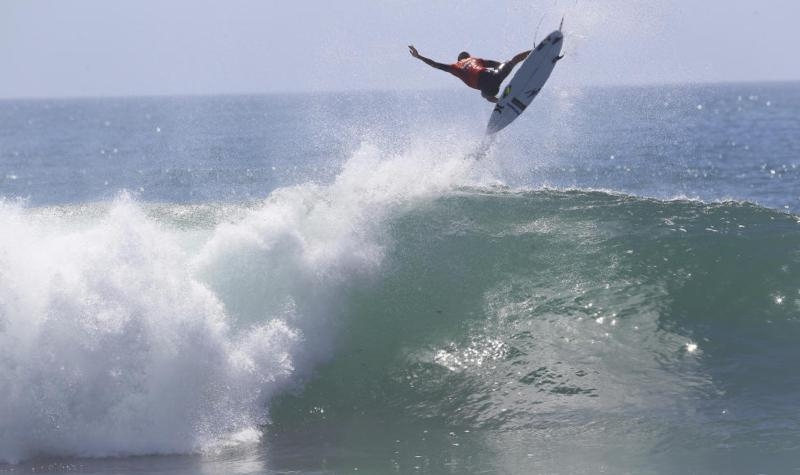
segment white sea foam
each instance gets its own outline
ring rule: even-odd
[[[278,318],[260,323],[245,333],[232,332],[218,298],[189,274],[186,257],[170,234],[148,221],[135,205],[123,198],[112,206],[107,216],[87,230],[61,233],[27,220],[24,211],[6,205],[0,211],[5,226],[0,238],[0,384],[4,392],[0,415],[0,460],[13,461],[39,454],[97,455],[194,451],[218,435],[255,425],[261,416],[255,409],[292,372],[290,349],[299,341],[298,334]]]
[[[147,217],[140,206],[124,195],[100,211],[44,217],[48,213],[0,203],[0,352],[0,387],[4,393],[0,410],[0,460],[13,462],[39,455],[97,456],[188,452],[242,439],[231,434],[249,434],[267,419],[267,400],[288,384],[296,384],[309,369],[332,352],[337,321],[344,315],[341,294],[360,278],[367,278],[379,267],[383,254],[383,227],[388,213],[469,181],[471,164],[451,154],[422,150],[388,157],[379,149],[364,144],[330,186],[305,184],[277,191],[243,218],[206,230],[205,243],[187,245],[181,231]]]

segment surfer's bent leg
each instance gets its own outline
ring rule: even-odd
[[[497,95],[502,81],[505,77],[500,73],[499,69],[488,69],[482,72],[479,77],[478,86],[482,94],[482,96],[491,102],[497,102]]]
[[[499,85],[512,71],[516,63],[512,62],[505,62],[500,65],[497,70],[499,79],[498,84],[498,88],[499,90]]]
[[[512,67],[527,58],[527,57],[530,53],[533,50],[527,50],[529,51],[522,52],[514,56],[510,62]]]
[[[496,96],[495,94],[490,94],[486,92],[482,91],[481,93],[482,97],[486,99],[488,101],[493,103],[497,103],[499,100]]]

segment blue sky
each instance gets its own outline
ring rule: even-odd
[[[117,95],[237,93],[390,89],[456,88],[464,86],[450,76],[426,67],[408,55],[406,45],[412,43],[425,55],[448,63],[464,48],[477,56],[503,60],[531,46],[540,20],[539,38],[545,36],[566,15],[565,29],[567,59],[559,65],[559,82],[565,87],[593,84],[621,84],[775,80],[800,80],[800,64],[795,50],[800,43],[800,0],[744,0],[512,0],[488,2],[469,0],[353,0],[288,2],[245,0],[208,1],[204,0],[4,0],[0,5],[0,97],[102,96]]]

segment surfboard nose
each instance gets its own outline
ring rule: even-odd
[[[563,34],[559,31],[555,31],[548,35],[548,36],[547,40],[552,44],[557,44],[561,41],[563,40]]]

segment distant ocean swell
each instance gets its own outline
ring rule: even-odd
[[[615,413],[650,414],[656,422],[691,412],[696,421],[718,422],[724,411],[739,411],[739,422],[726,436],[759,429],[755,421],[781,417],[783,429],[763,435],[777,444],[800,425],[788,398],[762,403],[771,392],[800,395],[800,379],[783,365],[800,357],[800,220],[795,216],[740,202],[665,201],[587,190],[517,190],[469,184],[472,170],[463,160],[380,159],[380,154],[366,146],[352,158],[330,186],[307,184],[275,191],[266,202],[246,205],[143,205],[123,196],[110,204],[29,209],[7,202],[0,209],[0,385],[6,395],[0,410],[0,460],[13,462],[40,455],[93,456],[196,452],[221,444],[258,440],[260,431],[342,420],[366,411],[399,425],[401,419],[437,421],[447,427],[517,430],[589,423],[616,424]],[[680,445],[708,435],[699,424],[671,443]]]

